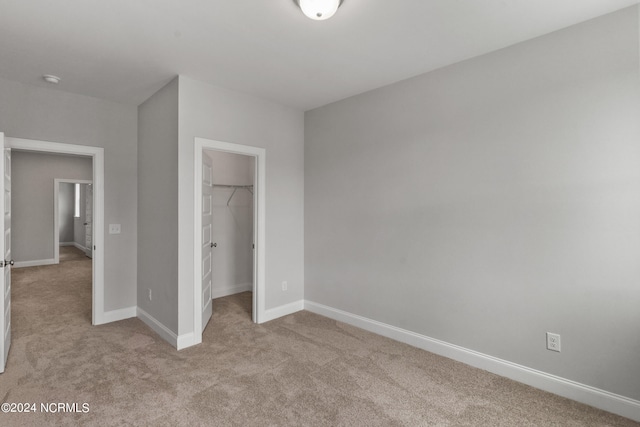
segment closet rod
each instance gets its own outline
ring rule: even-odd
[[[217,184],[213,184],[213,187],[224,188],[233,188],[233,191],[227,202],[227,206],[229,206],[229,204],[238,189],[244,189],[248,190],[253,196],[253,185],[229,185]]]
[[[253,188],[253,185],[236,185],[218,184],[213,184],[213,187],[228,188],[244,188],[246,189]]]

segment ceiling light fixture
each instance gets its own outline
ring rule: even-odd
[[[51,84],[59,84],[60,80],[61,81],[60,77],[59,77],[52,75],[43,75],[43,79],[47,82]]]
[[[342,0],[298,0],[299,6],[304,14],[311,19],[316,20],[325,20],[331,18],[335,14],[342,2]]]

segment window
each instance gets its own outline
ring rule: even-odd
[[[75,204],[74,217],[79,219],[80,215],[80,184],[76,182],[75,187]]]

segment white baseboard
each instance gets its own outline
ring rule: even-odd
[[[178,336],[172,331],[152,316],[145,311],[139,307],[137,307],[137,317],[141,320],[161,337],[175,348],[177,348],[178,340]]]
[[[190,333],[179,335],[177,338],[176,348],[177,350],[181,350],[185,348],[190,347],[196,344],[195,341],[195,334],[192,332],[188,332]]]
[[[300,300],[285,305],[266,310],[259,323],[263,323],[300,311],[304,310],[305,304],[304,300]]]
[[[61,242],[60,241],[59,246],[75,246],[75,242]]]
[[[152,316],[139,307],[137,309],[137,317],[141,319],[148,326],[174,347],[179,350],[195,345],[195,335],[193,331],[179,336],[172,331]],[[264,317],[259,323],[262,323],[300,311],[304,310],[304,301],[300,300],[295,302],[271,309],[266,311]]]
[[[55,259],[46,259],[42,260],[22,261],[16,261],[14,264],[13,268],[32,267],[36,266],[51,265],[56,264]]]
[[[73,242],[71,245],[84,252],[88,251],[87,250],[87,248],[83,246],[76,242]]]
[[[118,321],[134,317],[136,317],[136,308],[137,307],[133,306],[120,309],[108,311],[103,313],[102,316],[98,315],[96,321],[96,325],[104,324]]]
[[[636,421],[640,421],[640,401],[636,400],[520,365],[442,341],[340,310],[309,301],[304,301],[304,309],[309,311],[410,345],[514,380],[594,407],[626,417]]]
[[[212,299],[215,299],[247,291],[253,291],[253,283],[247,283],[233,286],[229,286],[215,289],[212,289]]]

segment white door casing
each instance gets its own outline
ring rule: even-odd
[[[212,161],[208,156],[204,155],[202,165],[202,248],[201,252],[202,266],[201,276],[202,282],[202,329],[203,332],[212,316],[212,304],[211,293],[212,285],[213,251],[215,243],[212,240],[212,208],[213,202],[212,197],[213,193],[212,170]]]
[[[85,184],[85,220],[84,224],[85,230],[85,253],[87,257],[92,258],[93,254],[93,187],[91,184]]]
[[[0,301],[2,308],[2,317],[0,321],[1,330],[0,345],[0,373],[4,372],[11,343],[11,267],[13,264],[11,257],[11,156],[10,149],[5,148],[4,134],[0,132],[0,148],[3,153],[3,160],[0,164],[0,191],[4,195],[0,200],[0,209],[3,213],[3,218],[0,231],[3,237],[0,243],[0,252],[3,257],[0,261],[3,267],[3,271],[0,275]]]

